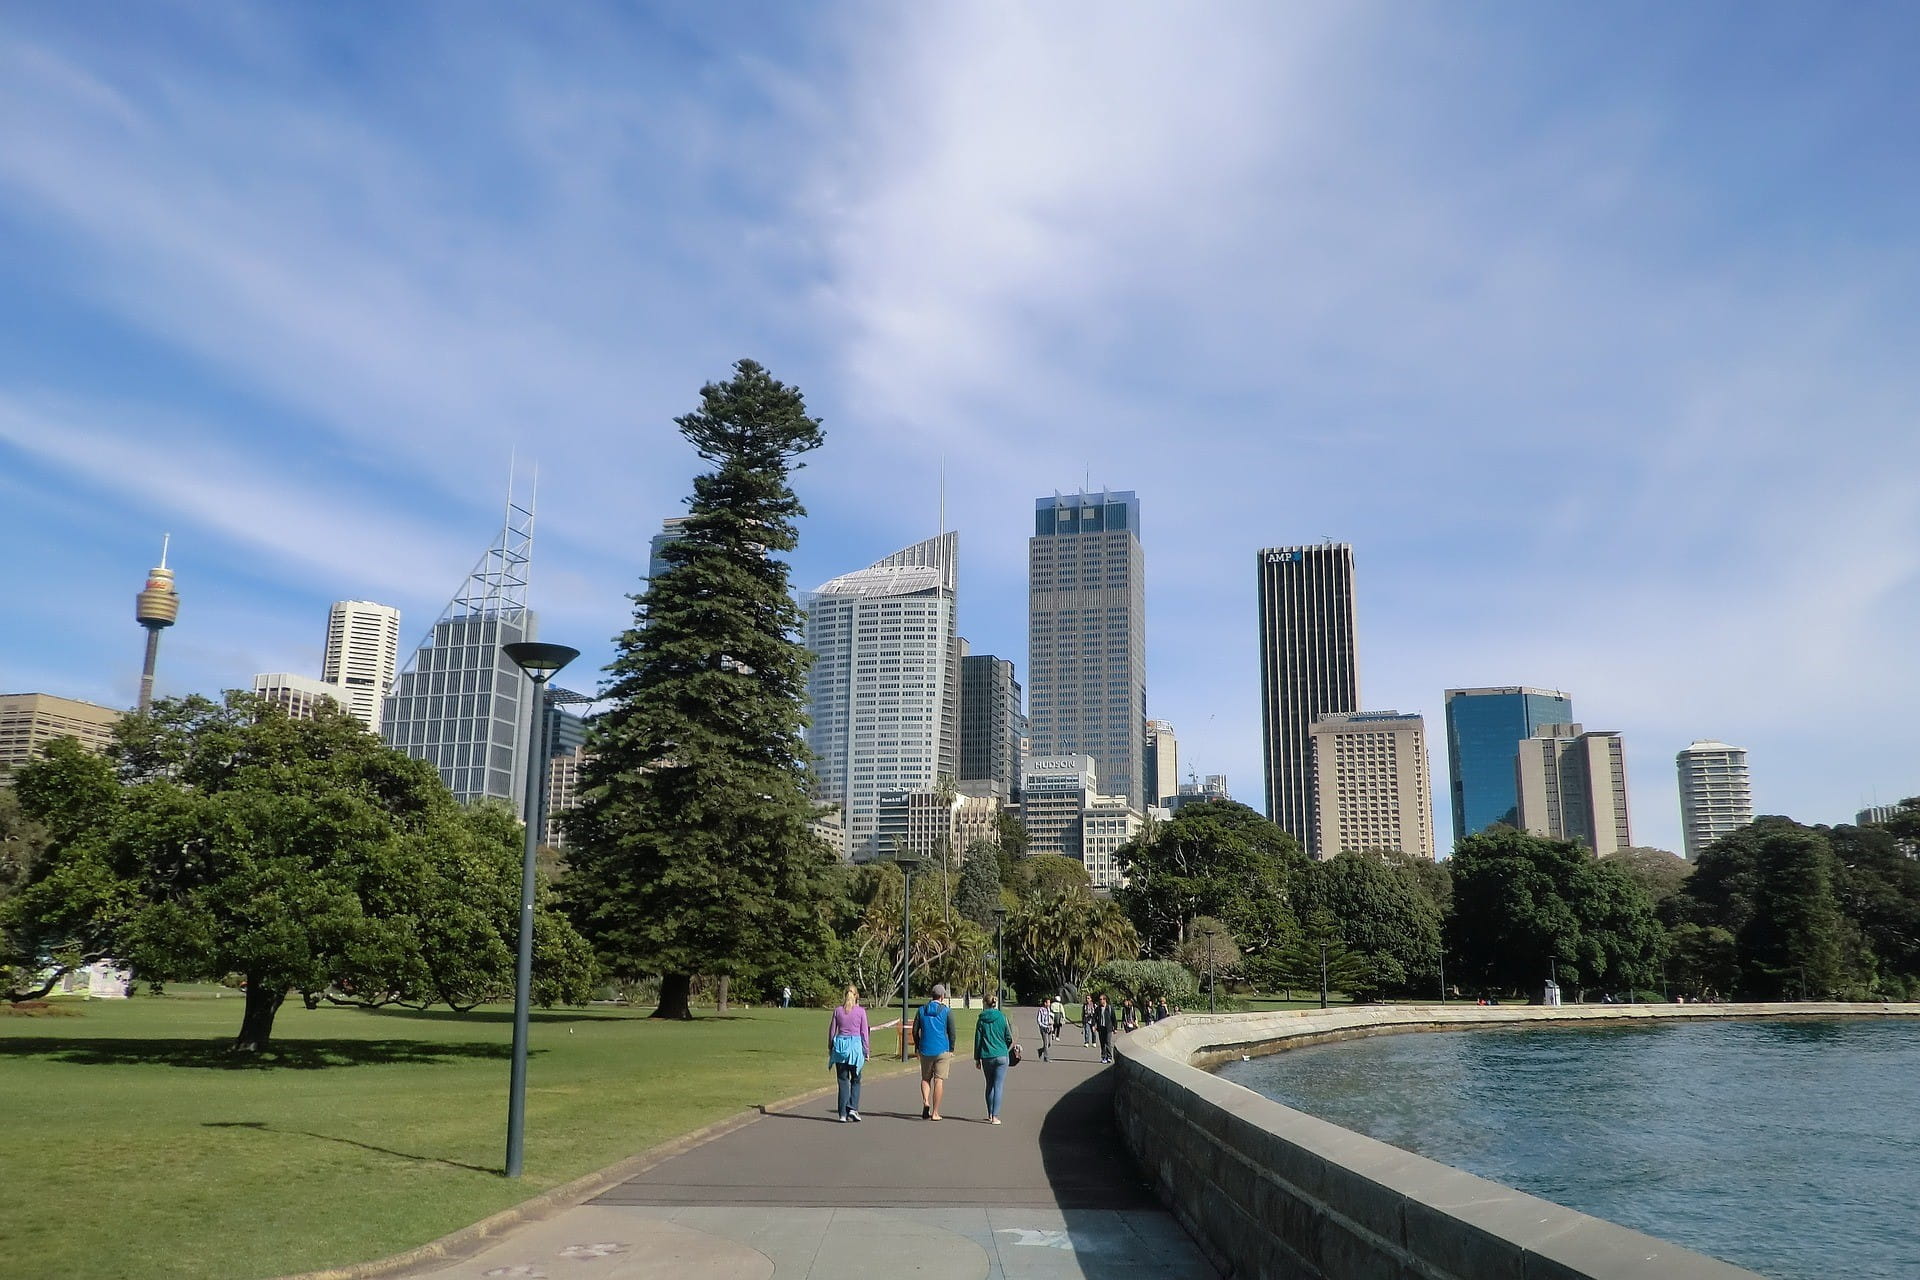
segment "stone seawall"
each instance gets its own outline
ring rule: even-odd
[[[1643,1020],[1859,1016],[1920,1016],[1920,1005],[1800,1004],[1509,1006],[1376,1006],[1250,1014],[1185,1015],[1141,1029],[1116,1041],[1116,1116],[1125,1140],[1160,1195],[1227,1276],[1300,1280],[1753,1280],[1748,1271],[1438,1163],[1281,1105],[1200,1069],[1226,1059],[1362,1035],[1534,1023]]]

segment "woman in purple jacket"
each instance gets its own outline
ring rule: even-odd
[[[842,1123],[861,1121],[859,1110],[861,1074],[870,1052],[870,1034],[866,1010],[860,1005],[857,989],[850,985],[845,992],[843,1004],[832,1012],[829,1028],[829,1064],[834,1067],[838,1080],[838,1116]]]

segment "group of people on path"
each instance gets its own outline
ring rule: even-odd
[[[921,1067],[922,1120],[942,1121],[941,1109],[958,1039],[946,984],[935,984],[930,998],[914,1015],[912,1032]],[[828,1040],[829,1062],[838,1077],[837,1116],[842,1123],[858,1122],[861,1082],[866,1060],[871,1056],[870,1027],[856,988],[849,986],[839,1007],[831,1014]],[[995,995],[988,994],[975,1027],[972,1061],[983,1076],[988,1124],[1000,1125],[1006,1071],[1020,1061],[1020,1050],[1010,1022]],[[1102,1065],[1113,1062],[1113,1035],[1171,1016],[1175,1012],[1163,996],[1156,1002],[1143,1000],[1138,1011],[1130,998],[1116,1009],[1105,994],[1083,998],[1080,1022],[1085,1047],[1098,1043]],[[1071,1024],[1060,996],[1046,996],[1036,1014],[1039,1033],[1039,1061],[1050,1061],[1050,1051]]]

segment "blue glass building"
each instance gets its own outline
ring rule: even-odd
[[[1445,699],[1453,835],[1456,842],[1496,824],[1518,826],[1517,755],[1520,742],[1531,737],[1543,725],[1572,723],[1572,701],[1565,692],[1519,687],[1447,689]]]

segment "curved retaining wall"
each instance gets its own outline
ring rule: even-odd
[[[1920,1005],[1801,1004],[1589,1006],[1380,1006],[1251,1014],[1185,1015],[1143,1028],[1116,1041],[1116,1115],[1125,1140],[1160,1195],[1227,1276],[1324,1280],[1727,1280],[1755,1273],[1461,1171],[1281,1105],[1200,1069],[1199,1064],[1352,1036],[1518,1023],[1861,1015],[1920,1016]]]

